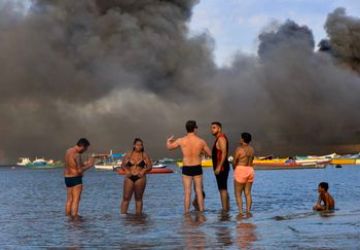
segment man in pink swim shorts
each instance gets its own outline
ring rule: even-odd
[[[235,196],[239,211],[239,214],[242,215],[243,211],[242,193],[245,192],[246,202],[246,212],[247,216],[251,215],[250,213],[252,202],[251,190],[254,179],[254,171],[253,166],[254,154],[254,150],[249,144],[252,138],[251,134],[245,132],[241,134],[240,145],[236,150],[234,154],[234,159],[233,163],[234,169],[234,182]]]

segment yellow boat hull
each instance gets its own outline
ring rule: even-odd
[[[337,159],[332,159],[330,163],[330,164],[337,165],[355,165],[356,163],[356,159],[348,158],[335,158]]]

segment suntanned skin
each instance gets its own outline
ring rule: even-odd
[[[211,156],[211,152],[207,144],[204,140],[197,136],[195,132],[190,132],[185,136],[175,140],[174,135],[167,139],[166,145],[169,150],[173,150],[180,147],[183,155],[183,162],[184,166],[192,166],[201,165],[202,155],[204,152],[207,156]],[[194,176],[195,177],[182,175],[184,190],[184,210],[185,214],[189,212],[190,209],[191,191],[192,182],[194,181],[196,195],[199,206],[199,211],[204,211],[204,202],[202,186],[202,175]]]
[[[135,194],[135,200],[136,214],[141,216],[143,208],[143,195],[145,190],[146,184],[146,174],[150,172],[152,168],[152,161],[149,155],[142,151],[143,146],[141,142],[137,142],[134,146],[134,151],[129,152],[125,155],[121,166],[125,173],[123,188],[123,196],[122,201],[120,207],[120,214],[126,214],[128,210],[129,204],[131,200],[133,193]],[[139,179],[134,182],[128,178],[134,175],[140,177]],[[144,159],[146,165],[145,168],[142,168],[137,165]],[[135,164],[130,167],[126,165],[129,162]]]
[[[64,177],[70,177],[83,176],[84,172],[94,166],[94,158],[91,158],[87,161],[83,163],[81,159],[81,154],[88,150],[84,146],[76,146],[69,148],[66,152],[65,156],[65,160]],[[78,213],[79,206],[83,185],[81,184],[71,187],[67,187],[67,198],[65,208],[65,212],[66,216],[71,216],[75,217],[75,218],[79,216]]]
[[[251,167],[253,166],[254,154],[254,149],[246,143],[241,138],[240,142],[240,146],[235,150],[234,157],[233,165],[234,167],[239,166],[247,166]],[[242,214],[242,210],[243,204],[242,199],[242,195],[243,191],[245,193],[246,201],[246,211],[247,215],[250,215],[250,213],[252,202],[252,198],[251,193],[252,183],[238,183],[238,182],[234,180],[234,186],[236,201],[239,209],[239,213]]]
[[[221,150],[222,154],[221,158],[218,163],[214,172],[217,176],[220,172],[221,168],[223,165],[228,154],[226,145],[226,141],[225,138],[221,137],[217,140],[216,147],[219,150]],[[220,196],[223,210],[226,211],[230,211],[229,195],[227,190],[220,190]],[[213,136],[217,138],[217,137],[221,135],[222,131],[222,130],[218,125],[214,124],[212,125],[211,126],[211,132]]]
[[[326,211],[333,210],[335,207],[335,202],[332,196],[326,190],[319,186],[318,189],[319,194],[319,198],[317,203],[313,208],[314,210],[319,211]]]

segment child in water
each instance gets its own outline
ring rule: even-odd
[[[335,202],[332,196],[327,192],[329,187],[328,183],[326,182],[321,182],[318,187],[319,197],[317,204],[313,207],[313,210],[320,211],[326,211],[333,210],[335,207]]]

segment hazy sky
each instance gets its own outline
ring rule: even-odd
[[[240,51],[244,53],[256,53],[258,43],[257,36],[260,32],[265,27],[272,21],[278,21],[282,22],[287,19],[291,19],[300,24],[309,26],[313,32],[317,43],[326,36],[323,26],[328,13],[332,12],[337,7],[344,7],[347,11],[347,15],[360,16],[360,0],[224,0],[203,0],[195,7],[190,25],[193,32],[209,32],[215,40],[215,57],[217,64],[228,64],[231,60],[235,52]]]

